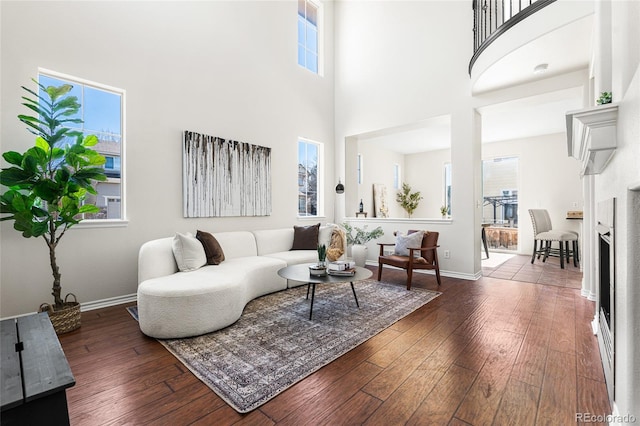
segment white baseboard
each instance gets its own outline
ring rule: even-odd
[[[444,270],[440,270],[440,275],[442,276],[461,279],[465,280],[469,280],[476,281],[482,277],[482,273],[481,271],[475,274],[467,274]],[[414,270],[414,273],[427,274],[435,276],[435,271],[431,270]],[[379,263],[372,261],[367,261],[367,265],[377,267]],[[383,265],[384,268],[390,268],[399,270],[403,269],[388,265]]]
[[[97,309],[114,306],[126,303],[135,302],[137,299],[137,293],[132,294],[120,296],[104,299],[82,303],[81,302],[80,311],[83,312]],[[0,320],[10,319],[31,315],[38,312],[30,312],[22,314],[1,318]]]
[[[81,305],[81,312],[83,312],[102,308],[109,307],[132,302],[136,302],[137,298],[137,294],[135,293],[133,294],[125,295],[83,303]]]

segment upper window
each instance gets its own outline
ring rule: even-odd
[[[319,71],[319,33],[318,28],[319,6],[308,0],[298,0],[298,64],[317,74]]]
[[[321,178],[320,174],[322,153],[322,145],[318,143],[306,140],[299,140],[298,145],[298,216],[320,216],[322,211],[321,200],[321,190],[320,186]]]
[[[124,136],[123,121],[124,91],[96,83],[65,75],[43,70],[39,74],[39,82],[46,87],[67,84],[74,86],[67,96],[76,96],[81,106],[77,116],[70,118],[80,118],[84,123],[67,123],[69,127],[81,131],[85,135],[97,135],[99,142],[92,149],[104,156],[106,160],[104,167],[107,180],[96,184],[97,195],[88,194],[87,201],[101,208],[99,213],[85,215],[85,219],[103,220],[108,219],[124,219],[123,201],[123,150]]]

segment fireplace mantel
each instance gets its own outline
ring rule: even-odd
[[[582,162],[581,175],[599,174],[604,170],[617,146],[617,126],[618,104],[607,104],[574,111],[566,112],[567,142],[569,155]]]

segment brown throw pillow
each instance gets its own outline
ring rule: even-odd
[[[318,245],[318,240],[320,223],[315,225],[303,226],[294,226],[294,238],[293,245],[291,250],[316,250]]]
[[[207,260],[207,264],[213,265],[217,265],[225,260],[224,254],[222,248],[219,243],[212,234],[202,231],[198,230],[196,236],[196,237],[203,245]]]

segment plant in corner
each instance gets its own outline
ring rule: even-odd
[[[442,216],[442,218],[445,218],[448,214],[448,207],[444,205],[443,204],[440,208],[440,212]]]
[[[23,96],[23,105],[36,113],[36,116],[19,115],[18,119],[26,125],[28,130],[36,136],[35,145],[22,154],[14,151],[3,152],[3,157],[11,166],[0,170],[0,184],[8,188],[0,197],[0,220],[14,220],[13,227],[26,238],[42,237],[49,249],[49,257],[53,278],[52,294],[54,298],[53,311],[50,315],[63,311],[73,304],[61,300],[61,276],[56,256],[56,249],[67,230],[81,221],[83,214],[100,212],[97,206],[84,202],[87,194],[97,194],[93,182],[106,180],[103,167],[106,158],[90,148],[99,142],[95,135],[85,136],[80,132],[66,127],[70,123],[80,124],[82,120],[75,117],[81,107],[76,97],[68,95],[72,85],[51,86],[46,87],[34,80],[41,93],[22,86],[32,97]],[[52,316],[52,321],[58,333],[69,331],[74,328],[59,331]],[[77,323],[79,327],[79,306]]]
[[[407,213],[410,219],[415,209],[419,206],[419,201],[423,198],[418,191],[411,193],[411,187],[406,183],[402,183],[402,190],[398,192],[396,196],[396,200]]]

